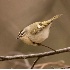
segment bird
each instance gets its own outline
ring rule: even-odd
[[[18,39],[22,40],[23,42],[29,45],[36,46],[37,46],[44,41],[49,37],[50,29],[51,26],[54,20],[55,20],[64,14],[58,14],[60,15],[56,15],[50,19],[46,21],[38,22],[33,23],[29,25],[20,31],[17,38]]]

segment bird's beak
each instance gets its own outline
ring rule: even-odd
[[[19,39],[19,37],[15,38],[18,39]]]

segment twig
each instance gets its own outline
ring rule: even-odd
[[[36,68],[40,67],[40,69],[44,69],[42,68],[50,66],[52,65],[56,65],[61,67],[65,66],[64,61],[62,60],[55,62],[50,62],[38,64],[35,65],[35,69]]]
[[[31,67],[30,63],[28,59],[23,59],[21,62],[21,60],[9,61],[8,60],[9,64],[13,64],[10,66],[10,70],[11,69],[17,68],[17,66],[23,66],[23,68],[25,68],[29,69]],[[9,53],[7,54],[10,55],[14,56],[15,54],[18,55],[25,55],[23,53],[16,51],[12,51]]]
[[[59,69],[70,69],[70,66],[66,66],[68,67],[63,67]]]
[[[53,69],[70,69],[70,65],[66,65],[64,61],[62,60],[55,62],[49,62],[45,63],[37,64],[34,66],[35,68],[44,69],[46,67],[51,66],[52,70]],[[57,68],[52,66],[53,65],[55,65],[56,67],[56,65],[60,67]]]
[[[49,56],[57,54],[66,52],[70,52],[70,47],[66,47],[68,48],[59,49],[55,51],[57,52],[53,51],[46,52],[34,54],[23,55],[19,55],[9,56],[0,56],[0,61],[12,60],[17,59],[24,59],[31,58],[40,57]]]
[[[33,68],[37,62],[41,57],[37,57],[37,58],[33,63],[31,67],[32,70]]]

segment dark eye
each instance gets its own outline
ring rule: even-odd
[[[26,31],[20,33],[22,36],[25,32]]]
[[[26,30],[21,30],[18,35],[20,37],[22,37],[24,35],[25,31]]]

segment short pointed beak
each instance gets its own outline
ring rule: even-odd
[[[15,38],[18,39],[19,39],[19,37]]]

